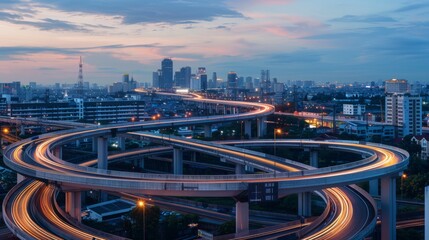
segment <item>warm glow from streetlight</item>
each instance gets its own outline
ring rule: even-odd
[[[404,179],[407,178],[407,174],[403,173],[402,175],[402,179],[403,177]]]
[[[279,134],[283,133],[282,132],[282,130],[280,129],[276,129],[276,133]]]
[[[4,128],[3,131],[3,133],[8,134],[9,133],[9,129],[8,128]]]
[[[139,200],[138,203],[139,208],[140,207],[144,207],[145,205],[145,204],[143,200]]]

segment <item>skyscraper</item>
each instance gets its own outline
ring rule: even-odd
[[[170,90],[173,88],[173,62],[171,59],[167,58],[163,60],[161,64],[161,72],[162,72],[160,80],[159,86],[161,89]]]
[[[204,67],[199,67],[197,73],[197,77],[200,81],[200,88],[202,91],[206,91],[208,86],[207,85],[207,77],[206,68]]]
[[[417,135],[422,135],[422,98],[419,96],[413,96],[409,94],[401,93],[390,93],[386,95],[385,104],[386,110],[385,115],[386,123],[391,124],[397,127],[398,137],[404,137],[410,134]]]
[[[190,88],[191,75],[192,75],[191,71],[191,67],[187,66],[188,67],[182,67],[180,70],[180,71],[175,72],[175,85],[176,87],[185,88]]]
[[[217,73],[215,72],[213,72],[212,77],[213,84],[214,88],[220,87],[219,86],[219,85],[217,81]]]
[[[159,88],[160,84],[159,86],[160,79],[161,75],[160,77],[161,70],[159,68],[158,71],[154,72],[153,71],[152,78],[152,87],[155,88]]]
[[[261,80],[260,78],[261,84],[261,89],[263,93],[270,93],[271,91],[270,70],[261,70]]]
[[[227,95],[230,99],[234,100],[237,99],[238,91],[238,85],[237,87],[238,80],[237,73],[235,72],[229,72],[227,76]]]

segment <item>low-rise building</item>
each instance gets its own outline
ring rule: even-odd
[[[357,136],[357,137],[366,141],[373,141],[377,138],[380,138],[381,141],[385,141],[390,140],[395,138],[395,126],[391,125],[383,124],[369,124],[365,121],[348,121],[348,122],[340,126],[340,133],[344,132],[348,134]]]

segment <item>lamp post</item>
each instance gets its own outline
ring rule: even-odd
[[[283,132],[281,131],[283,130],[274,128],[274,156],[276,156],[276,136],[277,134],[281,134]]]
[[[145,224],[146,226],[145,221],[145,202],[143,200],[139,200],[138,202],[138,206],[142,208],[143,212],[143,240],[147,239],[146,238],[146,229]]]
[[[407,177],[407,174],[403,173],[401,177],[401,199],[403,199],[403,183],[404,179],[408,178]]]

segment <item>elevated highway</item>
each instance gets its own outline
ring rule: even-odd
[[[390,220],[394,220],[394,210],[389,204],[392,200],[393,179],[397,174],[405,169],[408,163],[408,153],[400,149],[382,145],[364,144],[357,142],[331,142],[304,140],[276,140],[277,145],[315,149],[326,147],[367,155],[369,157],[355,163],[326,168],[316,169],[306,165],[248,150],[212,142],[206,142],[141,132],[137,133],[131,132],[165,127],[194,125],[265,117],[274,111],[272,106],[264,104],[201,99],[197,97],[188,100],[208,102],[212,104],[229,104],[234,106],[247,107],[252,111],[232,115],[200,117],[183,120],[164,120],[149,122],[112,125],[105,127],[92,127],[85,129],[72,130],[42,135],[37,139],[27,140],[14,144],[7,148],[4,154],[6,164],[18,172],[29,177],[52,183],[66,191],[76,190],[93,189],[155,195],[184,196],[227,196],[236,197],[246,190],[249,183],[263,182],[278,182],[280,196],[300,192],[324,189],[324,198],[330,209],[314,224],[310,224],[299,236],[311,239],[331,239],[362,238],[370,232],[375,225],[375,212],[374,205],[369,195],[361,191],[347,187],[341,187],[353,183],[383,177],[382,185],[388,189],[382,193],[384,228],[387,232],[387,238],[394,237]],[[181,149],[188,149],[218,156],[238,164],[249,164],[268,172],[264,174],[244,174],[211,176],[168,174],[142,174],[107,170],[107,152],[106,137],[117,133],[126,133],[133,134],[152,141],[160,141],[165,144],[174,146],[179,156]],[[87,137],[98,137],[98,168],[75,165],[62,160],[56,150],[68,142]],[[18,224],[9,213],[4,214],[9,227],[22,234],[29,232]],[[235,144],[274,144],[273,140],[257,141],[236,142]],[[6,201],[5,204],[17,204],[22,207],[14,197],[12,201]],[[368,209],[358,215],[353,209]],[[246,216],[237,213],[237,218]]]

